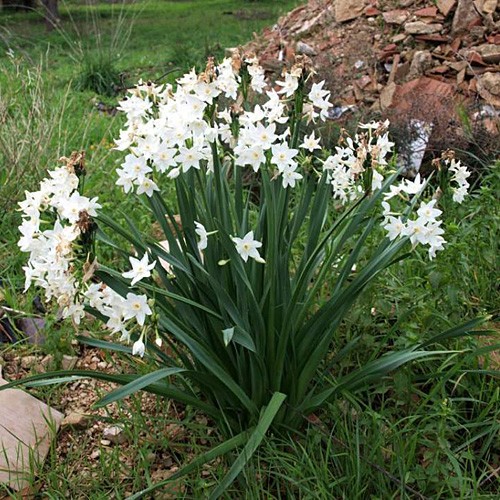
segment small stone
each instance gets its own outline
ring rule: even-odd
[[[477,90],[480,96],[489,104],[495,106],[500,106],[500,73],[487,72],[477,77]]]
[[[410,14],[408,10],[396,9],[398,10],[393,10],[385,12],[382,15],[384,20],[387,24],[391,24],[402,25],[408,18]]]
[[[500,45],[488,44],[481,44],[473,49],[480,54],[484,62],[490,64],[500,64]]]
[[[445,16],[447,16],[451,10],[452,10],[456,3],[456,0],[436,0],[436,5],[440,12]]]
[[[348,21],[356,18],[362,15],[363,11],[366,6],[365,0],[343,0],[341,1],[335,2],[335,18],[336,22],[340,23]]]
[[[311,19],[302,23],[300,28],[295,31],[295,36],[304,36],[320,29],[321,27],[321,22],[324,18],[324,14],[321,10],[318,15]]]
[[[75,367],[78,360],[78,357],[74,356],[65,355],[64,354],[61,362],[61,366],[63,370],[71,370]]]
[[[414,35],[429,34],[437,33],[441,31],[443,27],[443,25],[439,23],[433,23],[429,24],[422,21],[416,21],[410,22],[405,24],[404,28],[406,33]]]
[[[458,0],[458,4],[453,18],[452,25],[452,33],[455,34],[459,33],[464,32],[468,29],[471,24],[480,19],[472,0]]]
[[[403,33],[399,33],[392,38],[392,42],[395,43],[399,43],[405,41],[407,37],[407,35]]]
[[[101,442],[100,440],[101,445],[106,446],[110,446],[111,442],[110,440],[105,439],[101,439]]]
[[[42,359],[40,363],[41,365],[45,370],[53,364],[54,360],[54,356],[50,354],[48,354]]]
[[[117,444],[121,444],[126,441],[126,437],[123,431],[123,427],[117,425],[113,426],[104,428],[103,432],[103,436],[104,440],[108,440],[110,443]]]
[[[433,59],[431,53],[427,50],[422,51],[418,51],[415,53],[411,63],[409,72],[406,79],[411,80],[417,78],[422,75],[433,66]]]
[[[25,369],[30,369],[34,367],[40,360],[38,356],[32,355],[27,355],[29,356],[25,356],[21,357],[20,363],[22,368]]]
[[[106,363],[108,362],[102,361],[97,364],[97,368],[98,368],[102,370],[106,368],[107,368],[108,364]]]
[[[304,42],[300,41],[296,43],[296,53],[304,55],[313,56],[317,55],[317,51],[311,46]]]
[[[414,15],[421,17],[436,17],[437,13],[437,7],[433,6],[429,7],[426,7],[418,10],[414,12]]]
[[[366,8],[365,8],[364,12],[365,16],[370,16],[368,17],[376,16],[380,14],[380,12],[376,7],[370,6]]]
[[[362,76],[357,82],[358,86],[362,89],[366,88],[372,81],[371,77],[367,75]]]
[[[45,319],[33,317],[35,318],[23,318],[19,319],[16,323],[18,329],[22,331],[26,336],[30,344],[40,345],[45,343],[44,329],[46,325]]]
[[[391,82],[381,91],[379,99],[380,101],[380,107],[381,111],[385,111],[392,106],[397,86],[394,82]]]
[[[498,0],[480,0],[475,2],[482,14],[486,15],[495,13],[498,7]]]
[[[98,448],[97,450],[95,450],[91,453],[90,458],[94,460],[100,457],[101,452]]]
[[[84,429],[88,427],[89,419],[87,415],[77,412],[72,412],[65,416],[61,424],[62,427],[71,427],[77,429]]]

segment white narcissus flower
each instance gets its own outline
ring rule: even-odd
[[[145,193],[148,197],[152,196],[154,191],[159,191],[159,187],[157,186],[155,182],[148,178],[145,178],[142,182],[138,183],[137,184],[137,194],[141,194]]]
[[[468,186],[462,185],[458,188],[453,188],[453,194],[452,198],[454,202],[461,204],[465,198],[468,192]]]
[[[296,172],[296,171],[293,166],[288,166],[283,170],[282,175],[282,185],[285,189],[289,186],[293,188],[295,187],[296,181],[302,179],[303,177],[300,173]]]
[[[453,201],[458,203],[462,203],[464,199],[468,192],[468,189],[470,185],[467,179],[471,174],[467,167],[461,165],[460,161],[453,159],[446,162],[449,164],[449,169],[453,174],[450,182],[456,182],[458,185],[458,187],[453,187]]]
[[[147,159],[143,156],[137,156],[133,154],[128,154],[125,159],[121,166],[121,170],[119,172],[120,177],[125,177],[130,178],[139,182],[145,179],[148,173],[152,172],[152,170],[147,163]]]
[[[330,92],[327,90],[322,90],[325,84],[324,80],[320,82],[312,84],[311,90],[308,95],[308,96],[312,103],[320,108],[324,101],[328,99]]]
[[[278,94],[285,94],[286,97],[291,97],[298,88],[298,78],[290,73],[286,73],[284,81],[276,81],[276,83],[282,87],[278,92]]]
[[[122,276],[128,279],[131,279],[131,286],[135,285],[140,280],[151,276],[151,270],[156,266],[156,260],[149,264],[148,258],[148,254],[144,253],[143,257],[140,260],[133,257],[129,257],[130,262],[133,268],[129,271],[122,273]]]
[[[403,222],[400,217],[387,216],[387,220],[383,227],[388,233],[387,235],[391,241],[395,239],[399,236],[403,234],[406,229],[406,225]]]
[[[201,251],[207,248],[208,241],[207,236],[208,238],[208,234],[205,228],[200,222],[194,221],[194,223],[196,227],[195,231],[196,233],[199,237],[200,238],[197,245],[199,251]]]
[[[181,166],[183,172],[187,172],[191,168],[200,169],[200,161],[205,158],[200,149],[193,146],[192,148],[188,148],[184,146],[179,147],[179,152],[176,158],[177,163]]]
[[[431,223],[435,222],[436,217],[438,217],[442,212],[442,211],[434,207],[437,201],[435,198],[427,203],[422,202],[419,209],[418,208],[417,214],[421,220],[425,223]]]
[[[272,147],[272,164],[273,162],[281,173],[288,167],[295,168],[296,162],[294,159],[298,152],[298,150],[296,149],[289,148],[286,143],[280,144],[274,144]]]
[[[148,111],[152,108],[152,102],[147,99],[145,100],[139,97],[133,95],[127,97],[123,100],[119,102],[118,110],[123,111],[126,113],[129,120],[140,118],[146,115]]]
[[[384,178],[382,174],[381,174],[375,169],[373,169],[373,173],[371,190],[374,191],[381,189]]]
[[[141,337],[135,342],[134,343],[132,349],[132,354],[140,356],[141,358],[144,356],[145,352],[145,345]]]
[[[80,324],[81,320],[85,315],[84,306],[82,303],[77,302],[71,304],[64,308],[63,313],[63,317],[66,318],[71,317],[75,324],[78,325]]]
[[[124,319],[127,320],[135,317],[137,322],[140,326],[144,325],[146,315],[151,315],[152,311],[147,302],[147,297],[144,295],[138,295],[129,292],[126,297],[126,299],[122,305],[123,310],[122,310]]]
[[[320,144],[319,146],[320,140],[315,138],[314,130],[310,135],[304,138],[304,142],[300,145],[301,148],[306,149],[310,152],[312,153],[313,151],[317,149],[321,149]]]
[[[254,239],[254,235],[253,231],[249,231],[243,238],[236,237],[232,237],[232,241],[235,243],[237,251],[244,261],[247,262],[249,257],[253,258],[255,260],[260,263],[265,263],[265,261],[260,255],[257,249],[261,247],[262,243]]]

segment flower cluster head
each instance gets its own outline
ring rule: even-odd
[[[428,253],[431,260],[436,256],[436,252],[443,249],[446,242],[443,236],[442,220],[438,219],[442,212],[437,206],[437,197],[427,202],[422,201],[416,213],[418,218],[412,219],[409,213],[404,218],[391,207],[388,201],[401,199],[409,203],[414,196],[419,196],[427,184],[422,181],[418,173],[414,180],[403,179],[400,183],[390,186],[389,191],[384,195],[383,209],[384,217],[383,226],[387,231],[390,241],[402,236],[408,237],[413,245],[421,244],[429,246]],[[467,179],[470,175],[469,170],[453,158],[447,157],[444,162],[451,176],[450,182],[459,186],[452,185],[453,193],[453,201],[461,203],[467,193],[469,185]]]
[[[336,146],[336,153],[328,156],[324,162],[323,167],[327,174],[327,179],[331,183],[334,197],[345,203],[357,198],[363,190],[359,181],[367,172],[371,172],[371,184],[370,189],[374,191],[381,188],[384,177],[384,170],[388,165],[388,159],[393,153],[394,143],[389,140],[388,128],[389,122],[385,121],[359,125],[360,132],[353,137],[347,137],[340,146]]]
[[[468,192],[470,185],[467,179],[469,178],[471,174],[467,167],[462,165],[460,161],[454,158],[450,158],[445,160],[445,164],[448,168],[448,170],[452,175],[451,179],[453,194],[453,200],[456,202],[461,204]]]
[[[25,272],[25,291],[33,284],[44,288],[47,301],[53,299],[57,301],[63,318],[71,317],[77,325],[83,316],[83,304],[78,296],[79,284],[72,270],[76,244],[84,232],[89,229],[88,218],[97,215],[97,211],[100,207],[96,198],[91,199],[78,194],[79,179],[71,162],[63,158],[68,163],[49,172],[49,177],[43,180],[38,191],[26,192],[26,199],[19,203],[22,219],[19,229],[22,235],[18,242],[21,251],[29,253],[27,265],[23,268]],[[52,224],[46,223],[47,218]]]
[[[145,317],[152,314],[145,295],[137,295],[130,292],[125,299],[110,288],[101,283],[87,283],[83,267],[78,271],[78,253],[85,250],[82,246],[80,240],[92,227],[89,221],[98,215],[97,211],[102,207],[95,198],[90,199],[78,193],[79,181],[72,155],[70,159],[61,158],[67,164],[48,172],[49,176],[40,183],[40,190],[26,193],[26,199],[19,204],[23,220],[19,228],[22,235],[17,243],[21,250],[30,254],[25,268],[25,290],[34,285],[44,288],[46,301],[56,300],[62,319],[71,318],[77,326],[84,315],[85,306],[90,306],[109,318],[106,325],[113,331],[122,333],[122,339],[128,339],[130,335],[125,325],[132,320],[140,326],[144,325]],[[132,279],[131,285],[150,275],[155,263],[149,263],[147,252],[141,260],[130,257],[132,270],[124,273],[124,277]]]
[[[436,256],[436,252],[443,249],[446,242],[443,237],[444,231],[441,227],[442,221],[437,219],[443,212],[435,207],[437,200],[434,199],[428,202],[421,202],[419,209],[417,211],[417,218],[404,221],[401,216],[393,217],[389,204],[384,201],[384,220],[383,227],[387,230],[387,235],[391,241],[401,236],[407,236],[413,245],[421,244],[429,246],[429,257],[431,260]]]
[[[239,71],[243,62],[235,56],[223,60],[218,66],[211,60],[205,71],[198,76],[193,70],[178,79],[175,92],[171,86],[139,85],[129,91],[130,95],[120,102],[119,109],[127,115],[127,122],[116,142],[116,149],[129,152],[118,170],[118,183],[127,193],[132,191],[150,196],[158,189],[163,176],[173,179],[193,169],[210,173],[213,167],[212,145],[219,147],[230,146],[235,165],[242,168],[251,168],[255,173],[265,168],[273,171],[274,179],[281,179],[283,188],[294,188],[303,177],[299,170],[298,156],[301,150],[308,154],[321,149],[320,141],[312,132],[300,146],[293,147],[290,126],[291,97],[297,90],[303,77],[303,68],[297,65],[276,82],[277,89],[270,86],[266,80],[264,71],[255,57],[245,60],[252,90],[263,98],[251,109],[243,110],[237,101],[242,80]],[[323,83],[313,85],[306,98],[304,115],[309,119],[320,118],[324,120],[331,105],[329,101],[330,92],[325,89]]]

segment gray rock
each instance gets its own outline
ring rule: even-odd
[[[455,11],[452,24],[452,33],[455,34],[461,33],[466,31],[471,23],[477,19],[479,19],[479,15],[478,15],[472,0],[458,0],[458,4]]]
[[[411,63],[409,72],[407,76],[407,80],[412,80],[421,76],[425,74],[425,72],[431,68],[433,64],[433,59],[431,53],[427,50],[422,51],[417,51],[414,55]]]
[[[75,367],[78,360],[78,357],[75,356],[63,355],[62,362],[61,360],[61,365],[63,370],[71,370]]]
[[[387,24],[391,24],[402,25],[408,18],[410,14],[408,10],[397,9],[395,10],[387,11],[382,14],[384,20]]]
[[[77,412],[72,412],[65,416],[61,424],[62,427],[71,427],[77,429],[84,429],[88,427],[89,422],[89,418],[87,415]]]
[[[356,18],[361,16],[365,7],[368,3],[364,0],[344,0],[335,2],[335,18],[336,22],[340,23],[348,21]]]
[[[317,55],[317,51],[311,46],[304,42],[300,41],[298,41],[296,45],[296,53],[304,55],[313,56]]]
[[[103,440],[106,440],[114,444],[121,444],[125,442],[126,438],[123,427],[118,425],[113,426],[104,428],[103,433]]]
[[[40,360],[38,356],[32,355],[27,355],[29,356],[25,356],[21,357],[21,359],[20,363],[22,368],[25,369],[30,369],[32,368],[39,363]]]
[[[426,35],[430,34],[439,33],[443,29],[443,25],[439,23],[433,23],[429,24],[422,21],[412,21],[414,22],[409,22],[405,24],[404,28],[406,33],[414,35]]]
[[[493,106],[500,107],[500,73],[487,72],[482,75],[477,77],[477,89],[480,96],[489,104]]]
[[[500,64],[500,45],[490,44],[483,44],[474,48],[474,50],[480,54],[484,62],[490,64]]]
[[[45,340],[44,329],[46,325],[45,319],[40,318],[32,317],[20,318],[22,319],[17,320],[16,324],[19,330],[20,330],[27,336],[29,343],[37,345],[45,344]]]

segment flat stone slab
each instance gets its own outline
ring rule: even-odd
[[[38,467],[42,465],[50,446],[50,442],[59,428],[64,415],[20,389],[7,389],[0,392],[0,483],[6,484],[14,490],[20,490],[30,485],[30,480]],[[0,376],[0,386],[8,383]]]

